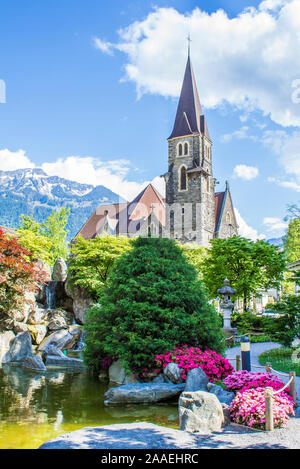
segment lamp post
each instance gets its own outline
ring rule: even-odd
[[[242,366],[242,370],[244,370],[251,371],[251,367],[250,348],[250,341],[248,337],[242,337],[241,342],[241,348]]]
[[[221,296],[222,299],[220,305],[221,310],[223,314],[223,327],[224,331],[230,333],[228,334],[232,334],[236,333],[236,329],[231,327],[231,313],[234,306],[234,305],[231,300],[231,296],[236,293],[236,290],[230,287],[230,283],[227,277],[224,281],[224,286],[216,292]]]

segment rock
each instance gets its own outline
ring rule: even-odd
[[[73,358],[68,357],[63,355],[64,356],[52,355],[46,355],[46,363],[47,367],[49,365],[63,367],[83,367],[84,365],[83,360],[79,359]]]
[[[224,418],[222,406],[217,397],[213,394],[202,391],[197,391],[195,392],[183,392],[180,397],[179,402],[179,409],[180,429],[184,431],[192,432],[207,433],[216,431],[220,431],[224,422]]]
[[[62,330],[56,331],[52,333],[47,337],[43,340],[38,349],[39,351],[43,351],[49,344],[53,344],[57,346],[59,349],[63,350],[68,349],[72,349],[78,339],[78,334],[76,331],[72,330],[72,332],[69,332],[69,330],[63,329]]]
[[[207,389],[207,385],[209,382],[209,380],[207,376],[204,371],[200,368],[194,368],[187,373],[187,377],[186,381],[185,392],[192,392],[201,390],[206,391]]]
[[[46,371],[46,367],[43,362],[41,358],[37,355],[29,355],[23,360],[22,365],[25,368],[36,370],[39,371]]]
[[[58,257],[53,267],[52,276],[52,281],[56,282],[65,282],[67,278],[67,266],[65,261],[62,257]]]
[[[23,322],[14,321],[14,323],[13,330],[15,334],[18,334],[22,332],[27,332],[25,331],[29,330],[27,325]]]
[[[172,363],[168,363],[168,365],[164,368],[163,372],[166,377],[174,384],[178,384],[182,383],[182,373],[178,365],[179,364]]]
[[[45,347],[44,351],[45,355],[59,356],[60,357],[65,358],[65,356],[63,352],[56,346],[53,344],[49,344],[49,345]]]
[[[8,331],[0,333],[0,365],[1,365],[3,358],[6,355],[10,348],[12,342],[15,337],[15,334],[11,331]]]
[[[28,356],[33,355],[32,350],[32,344],[31,335],[29,331],[25,331],[27,332],[22,332],[17,335],[12,341],[10,349],[7,353],[3,359],[3,363],[20,363]]]
[[[73,310],[76,320],[80,324],[84,324],[86,311],[94,304],[94,300],[90,297],[88,293],[85,289],[77,287],[71,287],[69,279],[66,280],[65,287],[65,291],[67,295],[73,300]]]
[[[27,324],[26,326],[31,333],[32,339],[35,344],[38,345],[42,342],[45,337],[47,333],[47,326],[43,325],[29,325]]]
[[[184,384],[178,384],[178,385],[162,383],[141,383],[137,384],[131,384],[115,387],[108,390],[105,394],[105,398],[104,405],[135,403],[151,403],[171,399],[179,395],[184,390]]]
[[[29,318],[30,313],[34,312],[37,308],[36,300],[35,296],[35,292],[27,291],[25,291],[24,299],[25,301],[23,305],[22,310],[18,311],[18,316],[14,315],[15,320],[19,322],[27,322],[28,316]]]
[[[55,316],[51,318],[48,324],[48,329],[52,331],[63,329],[67,329],[68,327],[68,325],[66,319],[61,315],[57,316]]]
[[[167,382],[165,380],[165,375],[162,373],[161,373],[155,377],[152,382],[155,383],[163,383]]]
[[[230,411],[230,407],[227,404],[221,403],[223,411],[224,419],[224,426],[229,425],[230,425],[231,421]]]
[[[199,444],[196,436],[188,433],[184,433],[179,430],[168,428],[145,422],[137,422],[133,423],[116,424],[99,427],[88,427],[65,434],[48,441],[41,445],[38,449],[130,449],[186,449],[197,448]]]
[[[51,280],[51,267],[46,263],[43,260],[39,259],[35,262],[36,267],[43,272],[45,278],[45,282],[47,282]]]
[[[27,324],[35,325],[40,324],[46,325],[48,323],[48,319],[49,311],[51,311],[51,310],[40,308],[38,308],[34,310],[30,312],[30,313],[27,320]]]
[[[234,392],[229,392],[225,390],[220,386],[216,385],[212,383],[208,383],[207,388],[208,391],[213,394],[216,395],[220,402],[229,405],[233,400],[235,396]]]
[[[120,359],[114,362],[113,362],[109,368],[109,380],[118,384],[123,384],[125,380],[126,373],[125,369],[122,364],[122,362]]]

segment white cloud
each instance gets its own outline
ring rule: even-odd
[[[25,151],[21,149],[15,152],[11,151],[7,149],[2,149],[0,152],[0,170],[7,171],[12,171],[17,169],[32,168],[35,166],[25,154]]]
[[[298,192],[300,191],[300,131],[296,130],[289,135],[286,131],[278,130],[276,131],[265,131],[262,140],[265,145],[271,148],[274,153],[278,156],[278,162],[282,167],[286,176],[290,177],[290,180],[286,180],[281,178],[268,178],[269,182],[274,182],[280,186],[294,190]]]
[[[247,224],[240,214],[237,208],[234,208],[236,218],[238,226],[239,226],[239,235],[241,236],[252,240],[255,241],[259,239],[264,239],[267,237],[263,234],[259,234],[258,231]]]
[[[173,8],[157,8],[141,21],[135,21],[126,28],[119,31],[120,41],[116,44],[107,43],[99,38],[99,48],[106,53],[114,48],[124,52],[127,57],[124,79],[135,82],[139,97],[144,93],[151,93],[175,97],[179,95],[187,52],[186,36],[190,32],[192,40],[192,60],[202,101],[205,106],[211,108],[223,105],[225,101],[246,112],[257,109],[270,116],[276,122],[284,126],[300,125],[300,104],[296,105],[292,100],[292,83],[299,77],[294,75],[300,68],[300,0],[265,0],[258,9],[252,7],[245,10],[235,17],[231,18],[222,10],[208,13],[197,8],[187,14],[181,14]]]
[[[257,177],[259,173],[259,172],[258,168],[241,164],[236,166],[235,166],[234,170],[233,177],[239,178],[247,180],[251,180]]]
[[[95,37],[94,39],[93,37],[93,43],[96,48],[100,50],[105,54],[109,55],[113,55],[113,44],[112,44],[109,42],[104,41],[99,38]]]
[[[276,231],[281,231],[281,232],[287,228],[288,224],[289,223],[284,223],[280,218],[274,217],[265,217],[263,221],[264,225],[268,226],[267,227],[267,231],[269,232]]]
[[[249,129],[249,127],[248,126],[244,126],[239,129],[229,134],[223,134],[225,135],[221,136],[221,140],[223,143],[227,143],[231,141],[233,139],[237,139],[241,140],[244,139],[248,139],[256,141],[257,139],[257,137],[248,133]]]

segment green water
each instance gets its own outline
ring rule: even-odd
[[[18,367],[3,365],[0,369],[0,449],[32,449],[37,448],[44,442],[61,434],[87,426],[98,426],[116,423],[146,421],[169,427],[178,428],[178,411],[177,402],[152,405],[124,406],[104,407],[104,393],[108,389],[108,385],[101,382],[84,369],[71,371],[63,371],[58,369],[48,370],[44,373],[37,373]]]

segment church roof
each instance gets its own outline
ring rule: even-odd
[[[215,231],[218,232],[220,223],[222,216],[223,209],[225,200],[225,195],[226,191],[222,192],[215,193]]]
[[[180,96],[178,104],[174,127],[169,139],[182,136],[202,133],[203,134],[210,138],[205,118],[203,114],[199,98],[195,79],[189,55],[187,62],[185,73]]]

